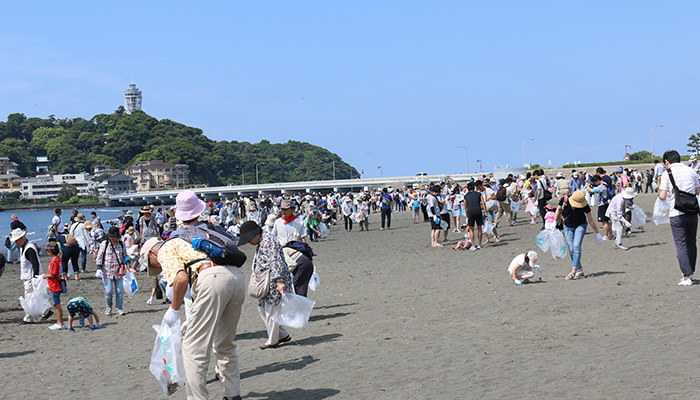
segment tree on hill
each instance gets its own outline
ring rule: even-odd
[[[180,163],[189,165],[191,183],[208,185],[241,184],[244,171],[247,183],[253,182],[257,164],[260,182],[282,182],[333,179],[333,161],[337,179],[347,179],[358,175],[357,171],[338,156],[323,148],[306,143],[291,140],[286,143],[271,143],[265,139],[256,144],[234,141],[214,141],[205,136],[201,129],[184,125],[169,119],[158,120],[141,111],[134,111],[129,115],[121,107],[111,114],[98,114],[88,120],[81,118],[57,119],[52,115],[45,119],[33,117],[29,118],[20,113],[10,114],[4,122],[0,122],[0,156],[5,156],[18,163],[20,176],[33,176],[36,156],[47,156],[50,162],[49,167],[51,174],[89,172],[97,165],[105,165],[117,169],[123,169],[138,161],[162,160],[167,163]]]
[[[640,161],[650,159],[653,157],[649,151],[637,151],[639,152],[632,153],[630,156],[630,161]]]

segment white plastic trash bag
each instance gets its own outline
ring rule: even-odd
[[[542,274],[541,269],[539,265],[535,265],[533,270],[534,274],[535,274],[534,279],[538,279],[541,280],[541,278]]]
[[[632,228],[644,228],[646,221],[647,216],[644,212],[640,207],[635,205],[636,206],[632,209],[631,220],[631,224]]]
[[[325,223],[320,223],[319,226],[320,234],[321,238],[327,238],[330,232],[330,230]]]
[[[312,276],[308,284],[308,288],[313,291],[316,291],[317,288],[320,284],[320,278],[318,274],[315,265],[314,268]]]
[[[307,324],[312,310],[315,303],[314,301],[302,296],[287,292],[282,295],[282,299],[277,308],[274,316],[280,325],[287,327],[295,328],[299,329],[304,328]]]
[[[123,286],[124,290],[130,299],[131,299],[138,289],[138,284],[136,280],[134,272],[129,271],[124,275],[123,280]]]
[[[563,258],[566,256],[566,241],[564,236],[562,232],[558,230],[552,230],[550,235],[550,239],[551,254],[555,260]]]
[[[41,277],[34,277],[32,280],[33,291],[27,295],[27,298],[19,297],[20,303],[26,314],[32,318],[37,319],[48,309],[52,307],[51,303],[49,300],[49,292],[47,280]]]
[[[490,221],[486,220],[487,221],[484,221],[483,233],[486,235],[491,235],[493,232],[493,225]]]
[[[670,214],[669,216],[671,206],[668,198],[664,200],[657,198],[654,205],[653,214],[653,219],[655,224],[657,225],[666,223],[670,223]]]
[[[514,212],[518,212],[522,203],[522,200],[518,201],[515,201],[511,200],[510,207],[511,211]]]
[[[181,323],[179,319],[171,326],[164,322],[159,325],[154,324],[153,328],[157,333],[150,363],[149,369],[161,385],[163,391],[166,396],[170,396],[185,384],[185,374],[182,353],[182,346]]]
[[[540,232],[537,236],[535,241],[538,246],[539,246],[541,250],[545,252],[549,250],[550,247],[551,233],[553,231],[545,229]]]

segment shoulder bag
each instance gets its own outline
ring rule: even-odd
[[[693,194],[679,190],[675,182],[671,169],[669,167],[668,174],[670,179],[673,187],[675,196],[674,207],[677,210],[687,214],[696,214],[700,213],[700,206],[697,197]]]
[[[254,270],[255,268],[255,259],[253,265],[252,272],[248,287],[248,293],[251,297],[259,299],[263,298],[267,296],[269,292],[270,282],[270,270],[269,268],[264,271],[257,277]]]

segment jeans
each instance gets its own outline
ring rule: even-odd
[[[16,250],[17,254],[17,259],[19,262],[19,246],[15,243],[17,242],[11,242],[11,246],[8,252],[7,262],[13,263],[13,254]]]
[[[113,294],[116,290],[116,308],[121,310],[123,303],[123,281],[122,277],[116,277],[111,279],[103,278],[103,282],[105,289],[105,298],[107,307],[111,308],[113,303],[112,302]]]
[[[87,250],[88,249],[80,249],[80,259],[81,271],[84,272],[86,271]]]
[[[73,273],[77,274],[80,272],[79,267],[78,260],[80,253],[81,249],[77,246],[73,247],[64,245],[62,248],[62,270],[64,274],[68,274],[68,262],[70,261],[72,265],[73,269]]]
[[[670,219],[671,230],[676,249],[676,253],[680,268],[684,276],[694,275],[696,265],[697,253],[697,246],[696,241],[698,222],[698,214],[683,214],[678,216],[672,217]]]
[[[572,269],[582,270],[581,261],[582,243],[587,227],[587,222],[576,227],[569,227],[564,224],[564,233],[567,243],[572,261]]]
[[[384,207],[381,211],[381,227],[384,228],[385,226],[385,220],[386,222],[386,227],[389,228],[391,227],[391,209],[384,209]]]

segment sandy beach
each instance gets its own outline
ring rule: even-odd
[[[266,337],[255,299],[247,298],[240,321],[237,341],[244,399],[684,399],[697,398],[697,360],[692,343],[698,328],[695,318],[700,287],[677,287],[680,275],[669,225],[655,226],[650,218],[655,195],[639,195],[635,201],[649,215],[645,233],[637,230],[623,240],[629,251],[616,250],[608,240],[599,246],[590,228],[584,241],[582,262],[587,278],[575,281],[563,280],[572,265],[569,258],[555,261],[537,249],[534,241],[540,225],[529,225],[521,211],[518,225],[501,228],[502,241],[475,252],[430,247],[428,223],[412,224],[410,212],[396,213],[391,231],[379,231],[379,214],[373,214],[369,232],[346,232],[337,224],[329,238],[313,244],[322,285],[309,296],[317,302],[307,329],[290,330],[293,340],[277,349],[259,350]],[[18,264],[9,264],[0,281],[0,365],[0,399],[161,399],[165,397],[148,367],[155,336],[151,325],[160,321],[168,305],[146,305],[150,283],[143,272],[138,276],[141,289],[130,301],[125,295],[125,316],[102,316],[105,306],[103,283],[94,277],[95,263],[89,263],[90,276],[78,282],[72,281],[62,303],[78,295],[86,297],[100,314],[105,329],[89,332],[85,328],[73,333],[46,329],[56,320],[24,325],[18,298],[23,294]],[[538,250],[543,281],[516,287],[509,278],[506,267],[514,256],[527,250]],[[211,363],[210,368],[210,398],[222,398]],[[241,247],[250,259],[242,269],[248,277],[254,246]],[[450,232],[448,244],[453,244],[464,235]],[[184,389],[171,398],[185,399]],[[45,272],[49,259],[42,258]]]

